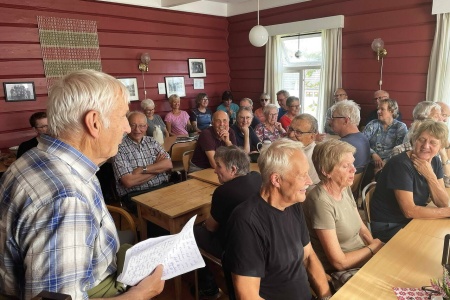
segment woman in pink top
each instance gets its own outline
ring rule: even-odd
[[[286,105],[288,109],[287,113],[281,117],[280,122],[281,123],[283,128],[287,129],[293,119],[300,113],[300,109],[299,98],[294,96],[290,96],[286,101]]]
[[[187,125],[191,126],[188,113],[185,111],[180,110],[180,97],[176,94],[174,94],[169,97],[169,101],[172,111],[167,114],[164,120],[166,124],[167,130],[170,136],[186,135],[188,134],[187,129]]]
[[[262,93],[260,97],[260,101],[261,107],[255,110],[254,115],[255,116],[259,119],[261,123],[265,123],[264,107],[268,104],[270,103],[270,95],[267,93]]]

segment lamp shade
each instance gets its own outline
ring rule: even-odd
[[[148,65],[151,59],[149,53],[143,53],[141,56],[141,62],[147,65]]]
[[[376,52],[377,52],[382,49],[384,48],[384,42],[381,38],[378,38],[374,39],[371,45],[372,50]]]
[[[252,45],[256,47],[261,47],[265,45],[267,43],[268,39],[268,32],[264,27],[260,25],[257,25],[253,27],[249,33],[249,40]]]

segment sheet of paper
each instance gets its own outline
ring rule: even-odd
[[[157,265],[161,264],[164,266],[162,279],[167,280],[177,276],[205,266],[205,263],[200,253],[195,240],[193,232],[193,228],[196,216],[193,216],[186,224],[180,233],[172,235],[149,239],[141,242],[135,245],[127,251],[123,271],[118,277],[117,280],[125,284],[133,286],[140,282],[144,278],[153,272]]]

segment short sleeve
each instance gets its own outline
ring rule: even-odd
[[[413,165],[408,165],[403,161],[396,161],[395,165],[391,166],[386,177],[387,188],[394,190],[402,190],[406,191],[413,192],[414,188],[413,183],[414,174],[415,170]]]
[[[335,217],[334,209],[330,202],[329,196],[322,192],[320,188],[316,188],[316,190],[311,191],[308,197],[309,216],[310,216],[312,228],[317,229],[336,229],[335,223],[336,215]]]

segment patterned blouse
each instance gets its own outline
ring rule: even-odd
[[[286,133],[284,133],[275,128],[273,132],[272,132],[266,127],[264,123],[261,123],[256,126],[255,130],[256,134],[261,141],[267,140],[267,139],[271,141],[272,142],[278,139],[286,136]]]
[[[380,120],[376,119],[369,122],[364,129],[363,133],[369,140],[371,150],[371,154],[376,153],[384,160],[390,158],[392,150],[394,147],[403,143],[403,140],[407,132],[407,127],[404,123],[394,119],[392,124],[388,126],[387,130],[384,131],[383,124]]]

